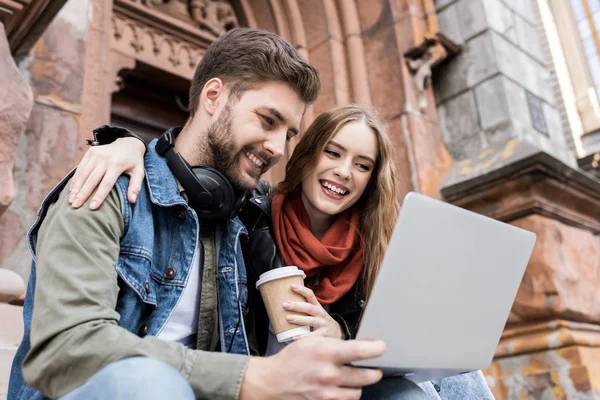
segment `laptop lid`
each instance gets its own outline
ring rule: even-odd
[[[416,193],[409,193],[406,197],[386,254],[358,330],[357,339],[381,339],[387,343],[386,353],[378,358],[359,362],[354,365],[383,368],[386,374],[417,374],[416,381],[424,381],[463,372],[486,368],[491,362],[535,243],[535,234],[513,226]]]

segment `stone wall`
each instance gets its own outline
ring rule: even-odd
[[[438,0],[437,7],[441,32],[463,47],[462,52],[434,75],[435,93],[444,141],[455,160],[463,160],[490,146],[494,148],[512,138],[526,140],[570,165],[575,166],[574,157],[568,148],[552,89],[551,73],[548,69],[536,27],[535,4],[533,0]]]
[[[434,71],[434,83],[442,136],[455,163],[442,184],[442,194],[446,200],[460,206],[537,233],[537,241],[491,367],[484,372],[497,399],[590,399],[600,397],[600,372],[597,355],[600,344],[600,299],[597,294],[600,287],[600,241],[598,237],[600,230],[600,180],[578,169],[563,130],[552,82],[552,77],[536,27],[538,15],[535,0],[437,0],[441,32],[463,46],[462,53]]]
[[[82,147],[78,135],[79,122],[81,118],[82,91],[85,75],[84,65],[88,24],[91,15],[88,0],[70,0],[59,13],[32,50],[29,56],[22,60],[18,68],[33,90],[34,104],[30,119],[18,143],[14,176],[16,188],[15,199],[0,218],[0,267],[15,271],[28,280],[31,258],[24,239],[27,231],[34,222],[41,201],[49,191],[69,170],[81,155]]]

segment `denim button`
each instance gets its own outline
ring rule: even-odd
[[[440,393],[441,389],[439,385],[435,383],[432,382],[433,385],[437,393]]]
[[[176,271],[174,268],[170,267],[166,269],[165,273],[165,277],[170,280],[171,280],[175,277],[176,273]]]
[[[178,212],[176,218],[180,221],[185,219],[185,212],[186,211],[182,210]]]
[[[142,337],[146,336],[148,332],[148,327],[149,326],[145,325],[141,327],[139,331],[139,336]]]
[[[148,282],[146,282],[145,285],[145,289],[146,293],[150,293],[150,287]]]
[[[361,299],[361,300],[358,301],[358,304],[360,308],[364,308],[365,304],[365,301]]]

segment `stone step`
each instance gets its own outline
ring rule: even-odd
[[[0,400],[5,400],[7,395],[9,377],[12,361],[23,334],[23,330],[22,307],[0,303]]]
[[[12,361],[16,352],[16,348],[10,349],[0,347],[0,400],[6,400],[7,396],[8,389],[9,377]]]
[[[8,303],[16,299],[20,296],[25,293],[25,284],[22,278],[16,273],[10,270],[0,268],[0,302]]]

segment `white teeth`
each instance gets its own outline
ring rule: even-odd
[[[327,182],[323,182],[320,184],[326,188],[338,194],[343,195],[347,193],[347,191],[337,187]]]
[[[262,167],[264,163],[253,154],[249,152],[245,152],[245,155],[251,160],[254,165],[258,167]]]

